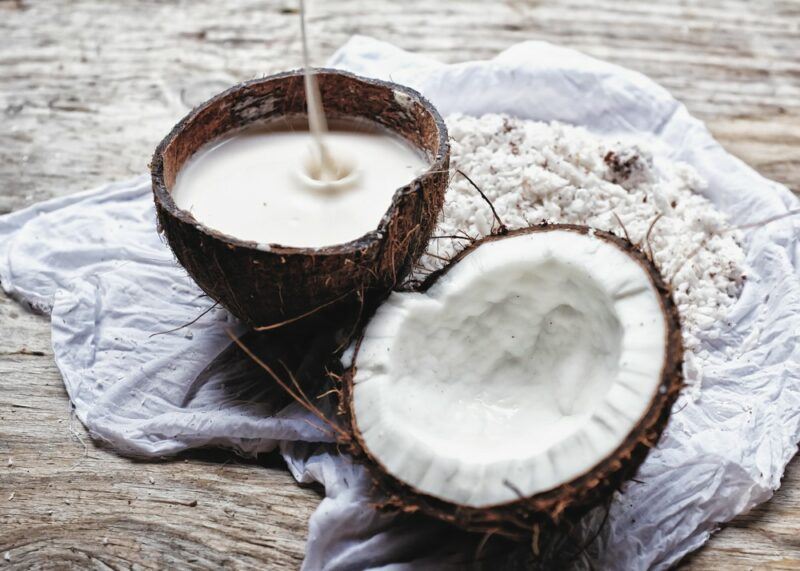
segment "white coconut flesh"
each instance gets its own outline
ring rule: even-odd
[[[660,384],[667,347],[667,327],[658,292],[644,267],[615,244],[591,235],[561,229],[520,234],[483,243],[459,261],[424,293],[392,293],[365,329],[356,358],[352,392],[353,420],[370,455],[391,475],[420,492],[455,504],[479,508],[506,503],[558,487],[590,471],[622,444],[648,410]]]

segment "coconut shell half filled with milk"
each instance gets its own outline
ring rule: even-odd
[[[303,72],[288,72],[240,84],[206,102],[187,115],[157,147],[151,166],[152,180],[159,225],[177,258],[201,288],[235,315],[255,327],[295,321],[323,309],[337,306],[372,292],[385,292],[401,280],[424,250],[442,206],[448,179],[449,151],[446,128],[437,110],[417,92],[399,85],[332,70],[315,70],[325,113],[330,121],[365,123],[396,136],[424,155],[430,167],[394,192],[382,217],[376,217],[372,231],[345,243],[313,247],[243,240],[200,223],[189,211],[178,207],[171,193],[180,170],[203,146],[255,125],[302,120],[307,116]]]
[[[571,519],[605,499],[634,473],[659,438],[682,384],[682,345],[678,313],[669,290],[651,261],[629,242],[607,233],[573,225],[544,225],[477,241],[440,272],[430,275],[419,291],[393,292],[366,324],[342,379],[343,406],[350,450],[366,464],[389,506],[408,512],[421,511],[469,530],[518,538],[529,537],[536,526]]]

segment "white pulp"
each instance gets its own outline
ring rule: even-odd
[[[314,170],[318,163],[311,154],[315,148],[309,131],[250,129],[201,148],[179,171],[172,193],[176,205],[192,214],[200,223],[235,238],[258,243],[300,247],[325,247],[354,240],[375,229],[386,212],[397,189],[409,183],[429,166],[422,154],[395,136],[359,125],[360,130],[336,130],[325,133],[325,144],[343,171],[339,180],[322,182]]]
[[[594,237],[560,230],[519,235],[483,244],[456,265],[425,293],[393,293],[368,325],[357,358],[353,397],[355,419],[370,452],[394,476],[424,493],[462,505],[488,507],[543,492],[580,476],[616,450],[647,410],[660,382],[665,353],[666,327],[657,293],[645,269],[616,246]]]

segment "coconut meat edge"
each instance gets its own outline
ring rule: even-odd
[[[554,488],[584,474],[615,451],[647,411],[660,383],[667,343],[666,325],[658,294],[643,266],[614,244],[589,235],[563,229],[523,234],[483,243],[463,258],[424,293],[393,293],[367,325],[357,356],[352,396],[355,423],[370,454],[390,474],[419,491],[448,502],[478,508],[506,503]]]

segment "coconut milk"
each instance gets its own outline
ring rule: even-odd
[[[300,19],[308,119],[308,124],[285,123],[278,127],[256,127],[202,147],[181,169],[171,192],[178,208],[189,211],[202,224],[239,239],[265,244],[301,247],[323,247],[351,241],[376,228],[390,204],[394,192],[423,172],[428,166],[422,155],[397,137],[361,123],[342,124],[338,130],[329,131],[316,78],[310,71],[305,21],[305,1],[300,0]]]
[[[313,158],[317,163],[318,178],[322,180],[334,180],[340,177],[340,169],[336,159],[330,152],[326,143],[327,124],[321,100],[321,96],[316,78],[311,71],[305,20],[306,13],[304,0],[299,0],[300,11],[301,39],[304,68],[304,83],[306,96],[308,119],[308,128],[313,138],[313,147],[314,153]]]
[[[266,244],[303,247],[323,247],[351,241],[376,228],[391,202],[394,192],[426,170],[429,165],[422,154],[397,137],[369,126],[332,124],[333,130],[326,132],[325,143],[336,158],[340,175],[337,180],[323,180],[313,153],[314,139],[307,130],[291,130],[292,124],[285,124],[278,128],[252,128],[202,148],[181,168],[171,194],[177,206],[190,212],[202,224],[236,238]]]

